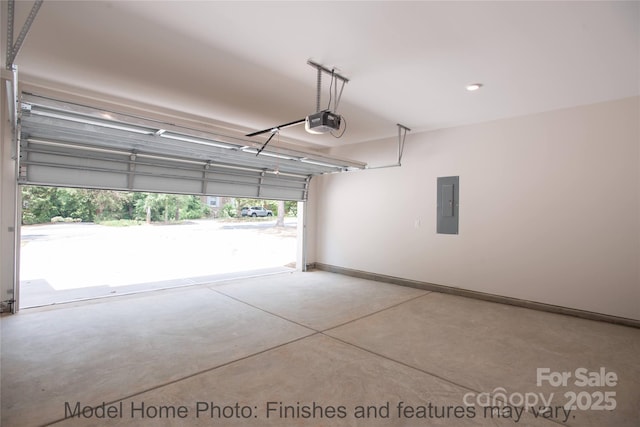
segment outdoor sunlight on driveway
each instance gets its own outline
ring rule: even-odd
[[[21,289],[21,306],[25,307],[69,300],[141,290],[207,282],[212,276],[251,270],[264,270],[294,266],[296,258],[296,218],[286,220],[284,228],[275,228],[275,221],[253,221],[227,222],[211,220],[194,220],[179,224],[111,227],[87,223],[22,226],[21,267],[20,271]]]

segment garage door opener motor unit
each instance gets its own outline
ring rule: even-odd
[[[335,69],[329,69],[310,60],[306,63],[317,69],[317,83],[316,112],[304,118],[247,134],[246,137],[252,137],[268,133],[272,133],[259,151],[255,155],[259,155],[275,135],[282,129],[305,123],[305,128],[308,133],[317,134],[323,134],[330,133],[337,138],[341,138],[347,127],[343,128],[342,133],[333,135],[333,131],[339,131],[343,122],[343,117],[336,112],[339,104],[344,86],[349,80],[343,76],[337,73]],[[321,94],[322,74],[323,72],[331,75],[331,87],[334,92],[331,96],[328,109],[321,110]],[[343,82],[338,93],[338,81]],[[331,109],[331,100],[333,100],[333,109]]]

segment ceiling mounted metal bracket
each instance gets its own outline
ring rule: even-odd
[[[333,76],[337,79],[338,79],[348,84],[349,80],[349,79],[335,72],[335,69],[330,69],[313,61],[309,59],[307,62],[307,64],[315,68],[319,71],[321,71]]]
[[[398,123],[397,125],[398,127],[398,166],[401,166],[402,157],[403,157],[405,143],[406,135],[408,131],[411,131],[411,129],[403,125]]]
[[[408,127],[398,123],[397,125],[398,129],[398,159],[397,163],[388,165],[378,166],[366,167],[367,170],[372,169],[378,169],[396,167],[402,167],[402,158],[404,153],[405,141],[407,132],[412,130]]]
[[[11,70],[16,57],[35,18],[44,0],[36,0],[14,44],[13,40],[14,32],[15,6],[15,0],[8,0],[7,33],[6,64],[6,69]]]
[[[317,81],[316,112],[321,112],[321,91],[322,73],[328,73],[331,77],[331,86],[333,85],[334,81],[340,80],[342,83],[339,96],[337,93],[337,81],[334,87],[335,95],[331,96],[331,88],[330,86],[330,99],[333,97],[334,103],[333,112],[336,112],[345,84],[349,82],[349,79],[336,72],[335,68],[330,69],[309,59],[307,64],[317,69]],[[329,105],[327,109],[331,110],[331,105]],[[331,104],[331,101],[328,103]]]

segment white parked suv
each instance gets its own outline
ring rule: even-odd
[[[262,217],[272,216],[273,212],[270,210],[266,209],[263,207],[243,207],[241,210],[241,216]]]

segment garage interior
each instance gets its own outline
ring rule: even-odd
[[[640,130],[640,3],[632,2],[87,2],[2,0],[2,117],[0,208],[1,394],[0,417],[2,426],[89,425],[419,425],[636,426],[640,415]],[[20,184],[34,184],[296,200],[302,213],[299,271],[28,310],[16,310],[19,304]],[[304,118],[326,110],[340,117],[339,126],[313,134]],[[553,374],[570,373],[569,382],[557,383]],[[482,397],[495,403],[488,413]],[[536,396],[536,405],[519,400]],[[578,382],[587,373],[592,382]]]

